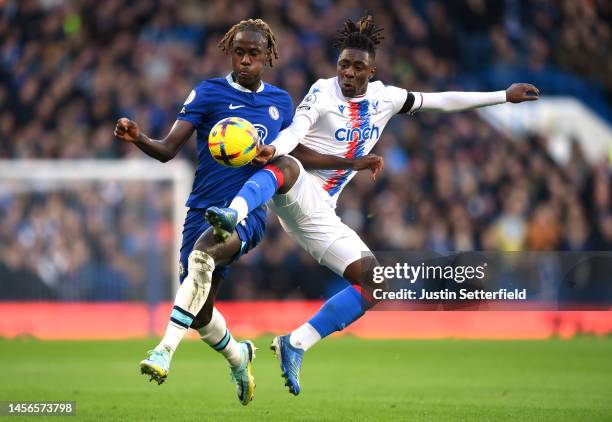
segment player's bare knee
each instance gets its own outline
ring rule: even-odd
[[[283,175],[283,184],[279,188],[277,192],[283,194],[288,192],[293,186],[297,180],[300,170],[298,163],[295,160],[285,156],[281,156],[272,162],[271,165],[275,166]]]
[[[362,293],[366,298],[373,300],[373,291],[377,289],[387,290],[387,283],[384,279],[382,282],[375,280],[374,271],[375,267],[379,266],[377,259],[373,256],[366,256],[348,265],[344,273],[344,277],[352,283],[359,285],[362,289]]]
[[[368,281],[369,275],[373,275],[374,269],[379,264],[375,257],[370,255],[371,256],[365,256],[353,262],[347,266],[344,272],[343,276],[347,279],[355,284],[362,284]]]
[[[375,277],[374,273],[376,268],[381,266],[377,260],[374,256],[370,256],[365,258],[364,257],[365,261],[363,270],[364,276],[364,283],[372,289],[379,289],[388,290],[388,285],[386,279],[379,280],[379,277]]]
[[[389,291],[389,286],[388,282],[384,277],[381,281],[380,278],[375,276],[373,271],[369,271],[366,275],[365,279],[364,288],[373,293],[375,290],[382,291]]]
[[[194,249],[202,252],[211,257],[214,261],[214,266],[224,265],[228,263],[239,253],[241,246],[241,241],[236,231],[235,230],[227,241],[218,241],[214,236],[212,227],[209,227],[200,237],[195,243]]]

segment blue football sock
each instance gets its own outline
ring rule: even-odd
[[[336,294],[326,301],[321,308],[308,322],[320,334],[321,338],[325,337],[336,331],[340,331],[362,316],[368,308],[368,304],[360,293],[354,287],[349,286]]]
[[[260,206],[264,204],[273,197],[279,187],[282,186],[283,180],[282,173],[274,165],[269,165],[258,171],[250,177],[240,190],[230,205],[230,208],[235,208],[239,214],[238,222],[249,213]],[[244,205],[246,202],[246,208]]]

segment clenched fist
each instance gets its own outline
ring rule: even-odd
[[[525,83],[513,83],[506,91],[506,101],[513,103],[520,103],[526,101],[531,101],[538,100],[540,95],[538,88],[531,84]]]
[[[140,134],[140,130],[137,124],[133,121],[127,118],[123,117],[123,118],[118,119],[114,131],[114,135],[118,138],[126,142],[133,142],[139,139]]]

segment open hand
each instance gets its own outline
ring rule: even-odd
[[[372,173],[373,180],[375,180],[378,173],[384,169],[384,158],[375,154],[369,154],[362,157],[355,159],[352,168],[354,170],[360,171],[361,170],[367,170],[369,169]]]
[[[134,142],[139,138],[140,134],[140,130],[137,124],[133,121],[127,118],[123,117],[123,118],[118,119],[114,131],[114,135],[118,138],[126,142]]]
[[[526,101],[533,101],[539,99],[539,92],[538,88],[531,84],[525,83],[513,83],[506,91],[506,101],[513,103],[520,103]]]

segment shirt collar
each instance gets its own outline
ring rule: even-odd
[[[234,81],[231,71],[226,77],[228,84],[237,90],[244,92],[250,93],[254,92],[250,90],[249,89],[244,87],[238,83]],[[260,80],[260,85],[256,91],[258,93],[263,91],[264,89],[264,82]]]

